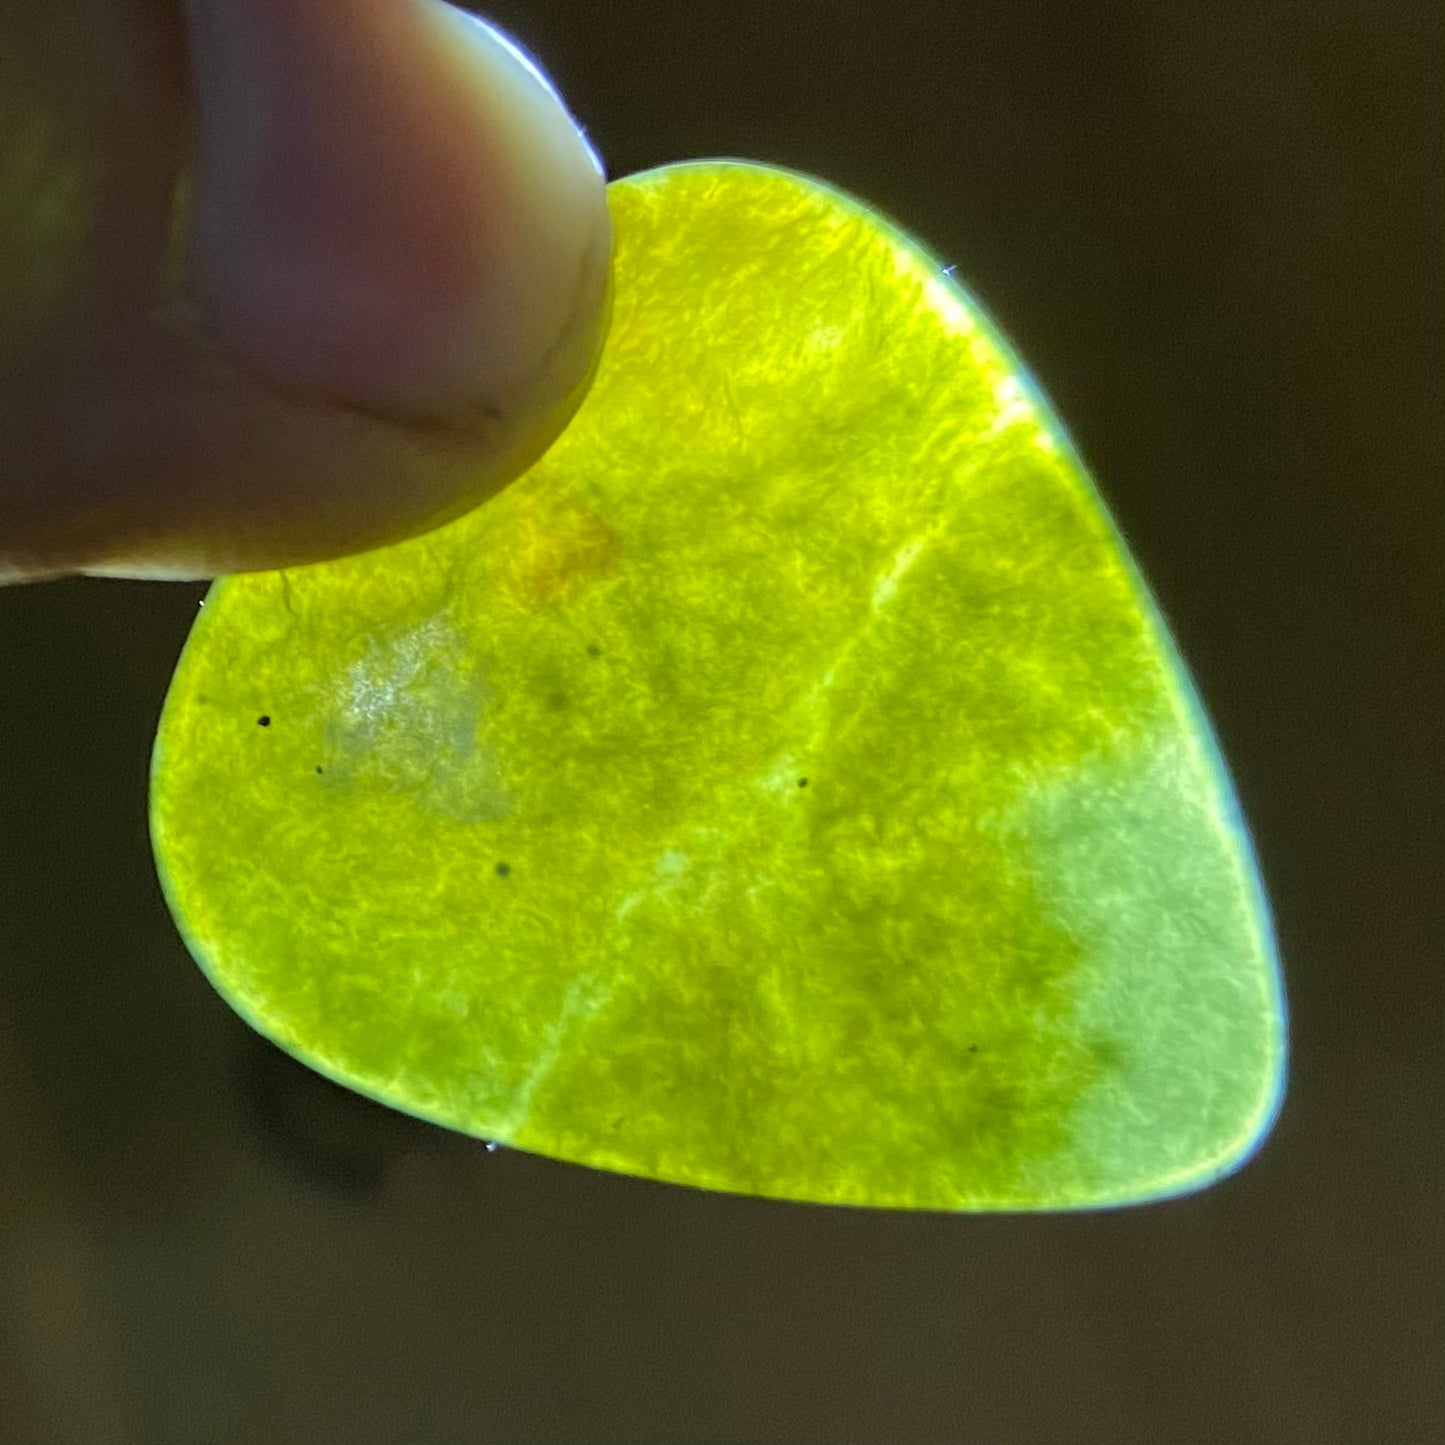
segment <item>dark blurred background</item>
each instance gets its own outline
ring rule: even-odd
[[[1441,979],[1442,261],[1441,6],[1378,0],[1015,0],[1011,3],[509,0],[489,11],[547,64],[616,175],[681,158],[730,154],[812,170],[876,203],[958,268],[1016,342],[1071,428],[1171,620],[1229,756],[1274,903],[1292,1013],[1290,1092],[1274,1135],[1242,1173],[1203,1194],[1146,1208],[1072,1217],[913,1216],[803,1208],[661,1187],[484,1148],[345,1095],[261,1043],[215,997],[177,938],[155,883],[145,824],[147,754],[165,686],[201,594],[198,586],[73,582],[0,591],[0,1433],[5,1442],[939,1441],[1299,1445],[1432,1445],[1445,1439],[1445,1275]]]

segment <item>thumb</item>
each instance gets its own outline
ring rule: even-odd
[[[445,522],[492,494],[536,460],[565,425],[585,392],[605,333],[612,241],[600,164],[537,67],[494,29],[438,0],[189,0],[186,11],[193,142],[187,261],[179,280],[165,281],[159,253],[155,294],[113,308],[83,335],[73,320],[38,347],[19,380],[27,420],[0,466],[16,475],[0,482],[0,573],[195,576],[317,560],[401,539]]]

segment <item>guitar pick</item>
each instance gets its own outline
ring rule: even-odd
[[[1246,1160],[1276,1113],[1283,1074],[1286,1014],[1268,912],[1246,831],[1208,722],[1162,618],[1078,455],[1001,334],[927,249],[860,202],[806,175],[743,162],[695,162],[648,172],[610,187],[617,245],[613,323],[593,389],[571,426],[533,470],[467,517],[411,542],[337,562],[223,579],[211,589],[177,669],[155,742],[151,825],[164,892],[191,950],[223,996],[264,1035],[334,1079],[420,1117],[560,1160],[711,1189],[822,1203],[929,1209],[1056,1209],[1137,1202],[1204,1186]]]

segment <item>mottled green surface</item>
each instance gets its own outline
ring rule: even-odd
[[[1220,761],[1159,619],[1070,447],[971,302],[921,249],[862,207],[810,179],[760,167],[713,162],[653,172],[612,186],[619,245],[615,321],[594,393],[542,465],[468,518],[424,539],[342,563],[232,579],[213,588],[179,667],[156,744],[153,832],[169,898],[193,950],[225,996],[262,1031],[331,1075],[428,1118],[556,1157],[697,1185],[816,1201],[923,1207],[1062,1207],[1149,1198],[1205,1183],[1244,1158],[1274,1111],[1282,1068],[1283,1012],[1268,920]]]

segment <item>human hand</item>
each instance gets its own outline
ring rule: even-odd
[[[413,536],[466,511],[526,469],[560,432],[585,393],[606,329],[612,239],[601,167],[552,89],[509,41],[441,0],[184,0],[14,0],[8,0],[0,58],[0,581],[71,573],[189,578],[318,560]]]

